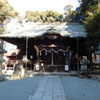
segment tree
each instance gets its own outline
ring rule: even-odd
[[[31,21],[35,21],[33,22],[40,21],[41,20],[40,13],[37,11],[26,11],[25,14],[28,20]]]
[[[52,17],[47,17],[47,21],[52,22],[54,22],[54,18],[51,16]]]
[[[9,3],[8,4],[7,0],[0,0],[0,21],[2,25],[2,28],[1,26],[0,30],[3,30],[3,21],[7,18],[9,18],[14,17],[19,15],[17,11],[13,9]]]
[[[82,20],[84,21],[87,16],[86,12],[89,10],[90,6],[94,5],[98,3],[98,0],[79,0],[80,4],[80,8],[78,9],[80,9],[80,13],[83,17]]]
[[[99,3],[95,3],[95,5],[92,5],[90,6],[88,11],[86,11],[86,15],[87,17],[85,19],[84,23],[84,27],[87,33],[87,39],[86,40],[87,48],[90,52],[94,52],[94,51],[98,50],[98,45],[100,42],[100,0],[97,2]]]
[[[18,15],[18,12],[12,8],[10,4],[5,0],[0,0],[0,21],[2,21],[7,18],[13,17]]]
[[[70,3],[68,6],[67,4],[64,8],[64,14],[68,14],[67,15],[73,11],[72,9],[73,7]]]
[[[62,20],[63,16],[63,15],[55,11],[49,10],[47,10],[46,13],[47,18],[50,17],[54,17],[52,18],[56,21],[60,21],[61,18]]]
[[[68,6],[67,4],[64,8],[64,13],[66,16],[64,20],[65,21],[69,21],[67,22],[72,21],[74,12],[72,9],[73,7],[70,3]]]
[[[48,21],[52,21],[50,20],[54,21],[56,18],[56,21],[60,21],[60,20],[63,16],[63,15],[57,12],[55,12],[52,10],[47,10],[43,12],[42,10],[42,12],[34,11],[35,12],[31,11],[26,11],[26,13],[25,13],[27,18],[28,18],[29,21],[35,21],[30,17],[33,16],[36,20],[41,21],[42,19],[43,22]]]
[[[80,11],[79,7],[75,9],[77,10],[74,11],[74,16],[73,14],[74,18],[75,23],[76,22],[78,22],[82,23],[82,17],[83,17],[80,13]]]

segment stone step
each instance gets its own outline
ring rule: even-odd
[[[71,73],[67,72],[28,72],[26,73],[26,77],[27,77],[40,76],[38,75],[42,76],[40,75],[45,76],[43,75],[48,76],[52,76],[50,75],[57,76],[64,76],[62,75],[66,76],[64,75],[69,76],[78,76],[78,73],[76,72],[69,72]]]
[[[12,75],[14,71],[15,70],[6,70],[5,75]]]

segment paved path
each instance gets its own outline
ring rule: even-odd
[[[61,81],[59,77],[60,76],[44,76],[41,82],[40,83],[38,88],[35,93],[28,98],[28,100],[66,100],[65,97],[64,92]]]
[[[28,77],[23,79],[17,80],[9,80],[1,82],[0,83],[0,100],[27,100],[28,99],[30,95],[34,94],[34,93],[38,87],[38,85],[41,81],[43,77],[39,76],[40,77]]]

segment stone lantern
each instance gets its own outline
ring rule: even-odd
[[[95,51],[95,55],[97,55],[97,61],[96,61],[99,65],[99,72],[100,70],[100,51],[99,49],[96,53]],[[100,50],[100,47],[99,48]]]
[[[87,68],[87,64],[89,64],[89,60],[87,60],[87,56],[83,56],[81,60],[80,59],[81,68],[82,70],[86,70]]]
[[[0,46],[0,81],[3,81],[2,74],[2,66],[3,58],[3,54],[7,52],[3,49],[3,43],[1,41]]]

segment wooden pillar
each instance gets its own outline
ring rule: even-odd
[[[34,48],[35,46],[36,51],[37,63],[37,64],[41,63],[39,61],[39,50],[37,46],[35,44]]]
[[[39,51],[37,51],[37,63],[39,66]]]
[[[92,53],[88,53],[88,58],[90,62],[91,64],[92,62]]]
[[[52,50],[52,66],[53,64],[53,48]]]
[[[65,63],[67,66],[69,61],[68,60],[68,50],[65,55]]]
[[[27,58],[28,46],[28,37],[26,37],[26,56],[25,61],[26,59],[25,64],[25,71],[26,73],[27,63]]]
[[[79,75],[79,60],[78,62],[79,54],[79,38],[77,36],[77,65],[78,77]]]
[[[89,67],[92,72],[92,53],[88,53],[88,58],[90,62],[90,66]]]

